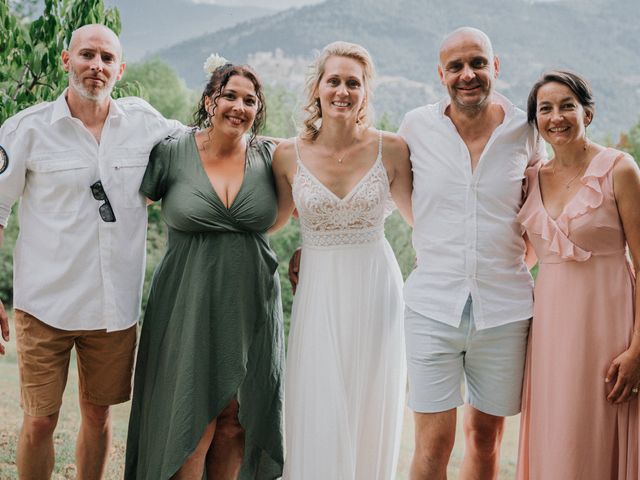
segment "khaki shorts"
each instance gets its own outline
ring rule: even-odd
[[[15,310],[14,315],[21,390],[21,405],[26,414],[33,416],[45,416],[53,414],[60,410],[64,390],[66,385],[71,350],[75,344],[79,377],[79,390],[80,398],[92,404],[105,406],[121,403],[130,399],[133,367],[136,343],[136,325],[125,330],[108,333],[104,330],[85,330],[69,331],[57,329],[45,324],[26,312]]]

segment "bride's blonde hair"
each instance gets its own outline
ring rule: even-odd
[[[320,132],[322,115],[321,107],[318,95],[319,84],[325,72],[325,66],[328,59],[334,56],[346,57],[356,61],[362,66],[363,74],[363,81],[365,92],[365,98],[357,114],[357,124],[368,126],[370,121],[371,113],[372,82],[375,75],[375,68],[370,54],[365,48],[357,44],[342,41],[338,41],[326,45],[310,67],[310,71],[305,83],[306,103],[304,110],[307,114],[303,122],[303,128],[299,136],[306,140],[314,140]]]

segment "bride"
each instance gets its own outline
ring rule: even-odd
[[[299,281],[293,305],[285,384],[285,417],[287,452],[284,479],[390,480],[394,477],[398,456],[405,384],[405,367],[403,326],[402,277],[392,250],[384,237],[384,220],[392,208],[391,196],[405,219],[411,224],[411,196],[412,180],[407,146],[398,136],[368,127],[368,112],[374,68],[369,52],[361,46],[345,42],[335,42],[325,47],[315,62],[306,87],[308,115],[300,136],[280,144],[274,153],[273,168],[278,193],[279,215],[276,226],[287,221],[295,204],[300,218],[303,252],[301,257]]]

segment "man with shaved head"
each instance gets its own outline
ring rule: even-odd
[[[413,237],[418,263],[405,285],[405,318],[409,382],[409,405],[415,413],[416,446],[411,468],[411,480],[443,480],[454,443],[457,407],[465,404],[463,423],[466,443],[460,479],[496,479],[498,474],[500,445],[505,417],[519,412],[527,336],[532,310],[532,280],[525,263],[525,244],[516,217],[522,202],[522,187],[525,169],[540,160],[544,147],[526,120],[526,114],[492,89],[500,68],[487,34],[466,26],[447,35],[440,45],[438,74],[449,95],[442,101],[413,110],[405,116],[399,132],[410,148],[414,178],[413,203],[414,224]],[[461,394],[461,381],[465,381],[465,399]]]
[[[112,100],[111,91],[123,74],[122,49],[117,35],[104,25],[86,25],[74,31],[68,49],[62,52],[62,63],[69,76],[68,87],[57,100],[33,106],[8,119],[0,128],[0,245],[13,203],[19,198],[20,233],[14,251],[14,312],[21,390],[21,405],[25,413],[16,456],[20,479],[50,479],[54,464],[53,433],[57,423],[72,349],[75,345],[78,368],[81,423],[76,449],[77,479],[100,479],[104,473],[111,440],[110,405],[129,400],[144,268],[147,217],[144,198],[137,192],[152,146],[167,135],[183,128],[178,122],[166,120],[143,100],[131,97]],[[0,301],[0,324],[5,342],[9,340],[9,324],[4,307]]]

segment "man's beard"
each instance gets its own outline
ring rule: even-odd
[[[85,87],[82,81],[77,74],[72,64],[69,70],[69,81],[74,90],[84,98],[91,101],[99,103],[111,95],[115,82],[105,83],[102,88],[97,88],[92,91]]]
[[[464,102],[457,93],[453,96],[451,96],[453,103],[455,103],[458,109],[468,117],[474,117],[480,113],[485,107],[489,103],[492,93],[492,88],[485,89],[484,85],[482,87],[484,96],[477,102],[469,104]]]

